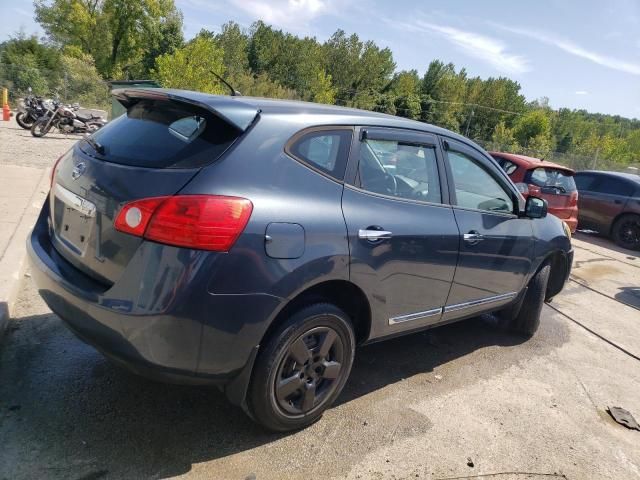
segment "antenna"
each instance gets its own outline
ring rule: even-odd
[[[230,84],[214,71],[209,72],[213,75],[223,84],[231,91],[231,96],[242,96],[242,94],[238,91],[233,88]]]

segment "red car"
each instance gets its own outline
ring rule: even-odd
[[[578,220],[578,192],[574,180],[575,170],[547,161],[527,156],[500,152],[489,152],[509,176],[525,198],[530,194],[547,200],[549,212],[566,222],[572,233],[576,231]]]

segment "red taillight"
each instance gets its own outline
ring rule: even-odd
[[[168,197],[158,197],[139,200],[125,204],[117,216],[115,222],[115,228],[120,231],[161,243],[190,248],[217,251],[228,251],[233,245],[244,229],[252,212],[252,203],[247,199],[236,197],[201,195],[181,195]]]
[[[116,218],[114,224],[117,230],[137,236],[143,236],[148,225],[157,207],[164,201],[171,197],[153,197],[132,202],[125,204]]]

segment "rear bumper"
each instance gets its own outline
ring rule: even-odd
[[[142,246],[121,278],[109,289],[97,283],[61,257],[51,244],[47,223],[48,209],[46,204],[26,244],[32,269],[32,276],[42,298],[76,335],[114,361],[143,376],[174,383],[229,385],[249,372],[259,343],[271,319],[279,309],[283,299],[269,295],[258,294],[236,295],[213,295],[206,288],[215,256],[205,252],[196,252],[150,243]]]

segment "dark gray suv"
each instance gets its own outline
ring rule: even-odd
[[[216,385],[258,422],[273,430],[294,430],[316,421],[338,396],[348,378],[357,345],[419,330],[493,311],[513,330],[531,336],[537,328],[542,304],[562,290],[574,257],[566,225],[546,212],[546,202],[532,196],[525,202],[504,172],[486,152],[460,135],[425,124],[371,112],[299,102],[210,95],[186,91],[126,89],[113,92],[128,112],[81,142],[60,158],[53,169],[51,192],[28,243],[34,279],[44,300],[77,335],[116,362],[138,373],[168,381]]]

